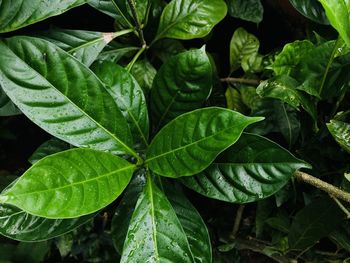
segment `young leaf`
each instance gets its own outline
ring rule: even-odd
[[[275,143],[261,136],[250,134],[243,134],[236,143],[221,154],[214,162],[214,163],[201,173],[195,176],[180,179],[186,186],[205,196],[212,198],[235,203],[244,203],[256,201],[267,197],[275,193],[280,189],[288,182],[295,171],[301,168],[311,168],[308,164],[303,161],[296,158],[286,150]]]
[[[118,197],[128,184],[136,166],[124,160],[111,154],[88,149],[73,149],[52,155],[42,159],[36,163],[20,177],[17,182],[0,195],[0,202],[13,205],[23,210],[28,213],[38,216],[48,218],[72,218],[92,213],[108,205]]]
[[[230,60],[231,72],[232,72],[238,69],[241,65],[242,59],[245,57],[249,57],[255,55],[258,51],[260,44],[259,45],[259,40],[253,35],[248,33],[247,31],[242,28],[237,28],[239,29],[236,29],[231,39],[230,46]]]
[[[318,200],[314,201],[305,207],[297,213],[293,221],[289,231],[288,240],[290,248],[295,249],[304,249],[315,244],[318,240],[326,236],[336,229],[339,225],[343,219],[343,213],[335,203],[334,201],[327,197],[325,197]]]
[[[116,37],[129,32],[132,30],[125,30],[120,32],[106,33],[78,30],[74,30],[60,29],[56,28],[54,29],[40,33],[38,36],[43,38],[53,43],[62,49],[69,53],[75,57],[84,64],[89,67],[96,59],[105,46]]]
[[[124,245],[121,263],[130,262],[194,262],[190,249],[189,244],[184,231],[171,205],[165,196],[149,178],[143,192],[138,200],[133,214],[131,220],[126,239]]]
[[[340,0],[319,0],[326,12],[326,15],[330,23],[338,32],[348,46],[349,48],[350,46],[350,22],[349,15],[350,7],[348,1]]]
[[[168,177],[173,177],[190,176],[200,172],[210,165],[218,154],[236,142],[239,138],[244,128],[253,123],[263,120],[261,117],[247,117],[237,112],[222,108],[212,107],[193,111],[182,115],[173,120],[160,130],[160,131],[154,138],[148,150],[147,155],[146,163],[151,170],[160,175]]]
[[[68,150],[71,146],[65,142],[60,140],[56,138],[53,138],[49,140],[40,145],[31,156],[28,161],[32,164],[36,163],[36,162],[45,157],[62,151]]]
[[[329,131],[332,135],[338,144],[349,153],[350,153],[350,124],[340,120],[332,119],[328,124],[327,122],[327,127]]]
[[[188,39],[198,38],[206,36],[211,31],[213,27],[225,17],[227,12],[227,6],[223,0],[172,0],[164,9],[160,19],[156,40],[163,38]]]
[[[204,49],[194,49],[196,50],[187,51],[171,58],[164,63],[159,70],[154,79],[151,91],[151,109],[154,122],[158,124],[157,127],[160,127],[180,115],[187,112],[201,107],[210,94],[212,86],[212,68],[208,57]]]
[[[260,23],[261,22],[263,18],[263,14],[264,10],[260,0],[229,0],[227,1],[228,5],[228,10],[229,14],[233,17],[252,22],[256,23]]]
[[[315,22],[326,25],[330,24],[329,23],[324,10],[321,5],[319,1],[315,0],[289,0],[289,1],[294,7],[296,9],[303,15],[308,18]]]
[[[11,99],[29,119],[51,134],[77,147],[87,147],[119,154],[125,154],[138,155],[128,146],[132,145],[132,137],[126,121],[121,112],[99,79],[85,66],[71,56],[48,41],[31,37],[14,37],[0,41],[0,84]]]
[[[147,59],[143,59],[136,62],[133,66],[130,73],[132,74],[137,81],[144,92],[146,95],[150,91],[153,83],[154,78],[157,72],[155,68],[153,66]]]
[[[106,84],[106,88],[123,114],[130,128],[134,143],[139,143],[145,146],[149,145],[148,144],[149,123],[147,106],[145,97],[141,88],[137,82],[127,70],[116,64],[109,62],[101,62],[93,64],[92,69],[99,78]]]
[[[196,209],[185,196],[180,186],[178,185],[174,185],[169,181],[165,181],[166,183],[162,185],[165,189],[165,192],[183,228],[188,240],[190,247],[192,253],[196,262],[201,263],[212,263],[212,251],[209,234],[207,228],[200,215]]]
[[[12,31],[37,22],[45,19],[49,17],[58,15],[70,9],[83,4],[87,2],[86,0],[68,0],[64,1],[58,0],[33,0],[29,1],[25,0],[2,0],[0,3],[0,32],[7,32]]]
[[[8,97],[1,87],[0,85],[0,116],[11,116],[21,114],[21,112],[13,103]]]

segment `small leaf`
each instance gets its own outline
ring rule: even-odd
[[[223,0],[172,0],[164,9],[160,19],[156,40],[163,38],[188,39],[198,38],[206,36],[211,31],[213,27],[225,17],[227,12],[227,6]]]
[[[149,178],[143,192],[139,198],[132,216],[129,228],[123,249],[121,263],[130,262],[165,262],[169,261],[176,262],[194,262],[185,233],[170,203],[165,196]]]
[[[231,39],[230,46],[230,60],[231,72],[232,72],[238,69],[241,65],[242,59],[246,57],[250,58],[249,57],[254,55],[258,52],[259,46],[260,46],[259,41],[254,35],[250,34],[245,30],[243,28],[240,28],[236,29]]]
[[[264,10],[260,0],[228,0],[228,8],[229,14],[233,17],[252,22],[256,23],[260,23],[261,22],[263,18],[263,14]]]
[[[45,157],[49,155],[64,151],[69,149],[70,145],[56,138],[53,138],[49,140],[40,145],[31,156],[28,161],[32,164],[36,163],[36,162]]]
[[[138,60],[133,66],[130,73],[132,74],[137,81],[144,92],[146,95],[150,91],[153,83],[154,78],[157,72],[155,68],[153,66],[147,59],[142,59],[144,60]]]
[[[157,127],[161,127],[168,122],[178,116],[189,111],[194,110],[201,107],[210,94],[212,87],[212,68],[208,57],[203,49],[194,49],[196,50],[187,51],[171,58],[162,65],[154,79],[151,94],[151,110],[154,118],[154,122],[158,124]]]
[[[327,127],[329,131],[339,145],[349,153],[350,153],[350,124],[340,120],[332,119],[328,124],[327,122]]]
[[[109,93],[114,99],[115,102],[123,114],[130,128],[134,143],[140,143],[146,147],[148,143],[149,123],[147,106],[145,97],[141,88],[137,82],[127,70],[116,64],[109,62],[100,62],[93,65],[92,69],[99,78],[106,84],[106,88]]]
[[[320,239],[327,236],[329,234],[339,226],[343,219],[343,213],[334,202],[327,197],[324,197],[311,203],[298,212],[295,217],[290,228],[288,238],[289,245],[291,249],[299,249],[301,250],[313,245]]]
[[[8,97],[1,87],[0,85],[0,116],[9,116],[18,115],[22,113]]]
[[[68,0],[64,1],[58,0],[33,0],[29,1],[25,0],[2,0],[0,3],[0,32],[7,32],[15,30],[40,21],[52,16],[55,16],[63,13],[70,9],[83,4],[87,2],[86,0]]]
[[[193,111],[182,115],[173,120],[160,130],[160,131],[154,138],[148,150],[146,162],[149,168],[157,174],[168,177],[173,177],[190,176],[200,172],[209,166],[218,154],[236,142],[239,138],[244,128],[253,123],[263,120],[261,117],[247,117],[237,112],[222,108],[211,107]]]
[[[239,140],[232,146],[222,153],[208,168],[198,175],[191,177],[182,178],[181,181],[188,187],[203,195],[220,200],[237,203],[246,203],[256,201],[268,197],[275,193],[280,189],[288,182],[295,171],[301,168],[311,168],[308,164],[303,161],[296,158],[286,150],[275,143],[261,136],[250,134],[243,134]]]
[[[108,205],[118,197],[130,181],[135,165],[129,163],[119,157],[106,153],[88,149],[73,149],[52,155],[40,160],[22,175],[14,185],[7,189],[4,193],[0,195],[0,201],[13,205],[31,214],[47,218],[72,218],[92,213]]]
[[[0,84],[11,99],[29,119],[54,136],[71,144],[78,147],[88,147],[117,154],[130,154],[136,157],[137,155],[130,147],[132,143],[132,137],[126,121],[113,99],[108,93],[102,83],[89,69],[74,58],[53,44],[45,40],[31,37],[14,37],[0,41]]]
[[[319,1],[315,0],[289,0],[290,2],[294,7],[296,9],[303,15],[308,18],[315,22],[326,25],[330,24],[329,23],[324,10],[321,5]]]

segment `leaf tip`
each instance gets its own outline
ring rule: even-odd
[[[0,204],[3,204],[7,202],[9,198],[9,196],[5,195],[0,195]]]

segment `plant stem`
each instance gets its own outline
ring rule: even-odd
[[[134,20],[136,25],[136,29],[139,35],[139,36],[141,43],[142,48],[146,48],[147,45],[145,40],[144,37],[144,36],[141,23],[137,12],[136,5],[134,0],[128,0],[128,3],[130,7]]]
[[[346,214],[348,220],[349,218],[350,220],[350,211],[338,200],[335,196],[331,195],[330,196],[336,203],[342,211]]]
[[[260,84],[260,80],[250,79],[238,78],[228,77],[226,78],[222,78],[219,80],[223,82],[236,83],[245,84],[257,86]]]
[[[147,48],[143,47],[141,48],[140,48],[138,52],[137,52],[133,58],[127,66],[126,68],[129,73],[132,68],[134,64],[137,60],[139,57],[143,52],[143,51]]]
[[[350,203],[350,193],[344,191],[339,188],[321,180],[313,176],[303,172],[299,171],[298,171],[294,173],[294,176],[299,180],[314,186],[315,187],[319,189],[324,191],[333,196],[349,203]]]
[[[242,219],[242,217],[244,210],[245,206],[244,205],[240,205],[237,210],[235,219],[233,228],[231,233],[230,238],[234,239],[236,236],[239,229],[240,224]]]

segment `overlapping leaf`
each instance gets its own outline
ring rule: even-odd
[[[70,145],[65,142],[60,140],[56,138],[53,138],[49,140],[40,145],[31,156],[28,161],[32,164],[36,163],[36,162],[45,157],[52,154],[53,154],[70,149]]]
[[[151,180],[148,180],[143,192],[137,202],[136,207],[132,216],[126,239],[124,245],[121,263],[130,262],[194,262],[194,260],[184,231],[170,203],[167,199],[163,192],[161,192]]]
[[[73,149],[52,155],[40,160],[24,173],[16,183],[8,188],[5,192],[0,195],[0,202],[13,205],[31,214],[48,218],[72,218],[92,213],[104,207],[109,204],[117,198],[125,188],[129,182],[133,173],[135,166],[121,158],[110,154],[89,149]]]
[[[134,139],[134,143],[140,143],[146,147],[148,144],[149,122],[148,115],[148,111],[145,97],[141,88],[137,82],[127,70],[116,64],[109,62],[95,63],[92,68],[96,75],[106,84],[106,88],[123,114],[123,115],[127,121]]]
[[[260,23],[261,22],[263,18],[263,14],[264,10],[260,0],[228,0],[228,10],[230,15],[237,18],[256,23]]]
[[[87,147],[119,154],[130,154],[136,156],[135,152],[128,146],[132,144],[132,137],[126,121],[121,112],[99,79],[85,66],[68,54],[51,43],[41,39],[29,37],[15,37],[0,41],[0,84],[11,99],[25,115],[42,128],[53,135],[73,145],[80,147]]]
[[[289,0],[292,5],[302,14],[313,21],[318,23],[327,25],[329,22],[327,18],[324,10],[318,0]]]
[[[225,201],[237,203],[244,203],[256,201],[267,197],[275,193],[285,185],[296,170],[302,168],[310,168],[308,164],[303,161],[296,158],[290,153],[275,143],[267,139],[257,135],[249,134],[243,134],[239,140],[232,146],[225,151],[204,171],[196,176],[183,178],[180,180],[188,187],[206,196]]]
[[[160,19],[156,40],[163,38],[188,39],[198,38],[206,36],[217,23],[225,17],[227,10],[227,6],[223,0],[172,0],[164,9]]]
[[[45,19],[49,17],[61,14],[70,9],[83,4],[87,2],[87,0],[68,0],[64,1],[58,0],[33,0],[29,1],[25,0],[2,0],[0,3],[0,32],[9,32]]]
[[[0,86],[0,116],[9,116],[21,114],[21,112],[13,103],[8,97]]]
[[[146,59],[144,59],[136,62],[133,66],[130,73],[132,74],[137,81],[144,92],[146,95],[151,90],[154,78],[157,72],[153,65]]]
[[[211,92],[212,84],[212,68],[208,57],[206,54],[204,49],[198,49],[184,52],[167,60],[159,70],[153,82],[153,86],[151,92],[151,110],[154,121],[159,128],[171,120],[180,115],[187,112],[201,107]]]
[[[264,118],[258,117],[247,117],[237,112],[221,108],[211,107],[193,111],[182,115],[173,120],[160,130],[160,131],[154,138],[148,150],[146,162],[149,168],[158,174],[169,177],[174,177],[189,176],[198,173],[208,167],[218,154],[236,142],[239,138],[244,128],[251,124],[262,120]]]

